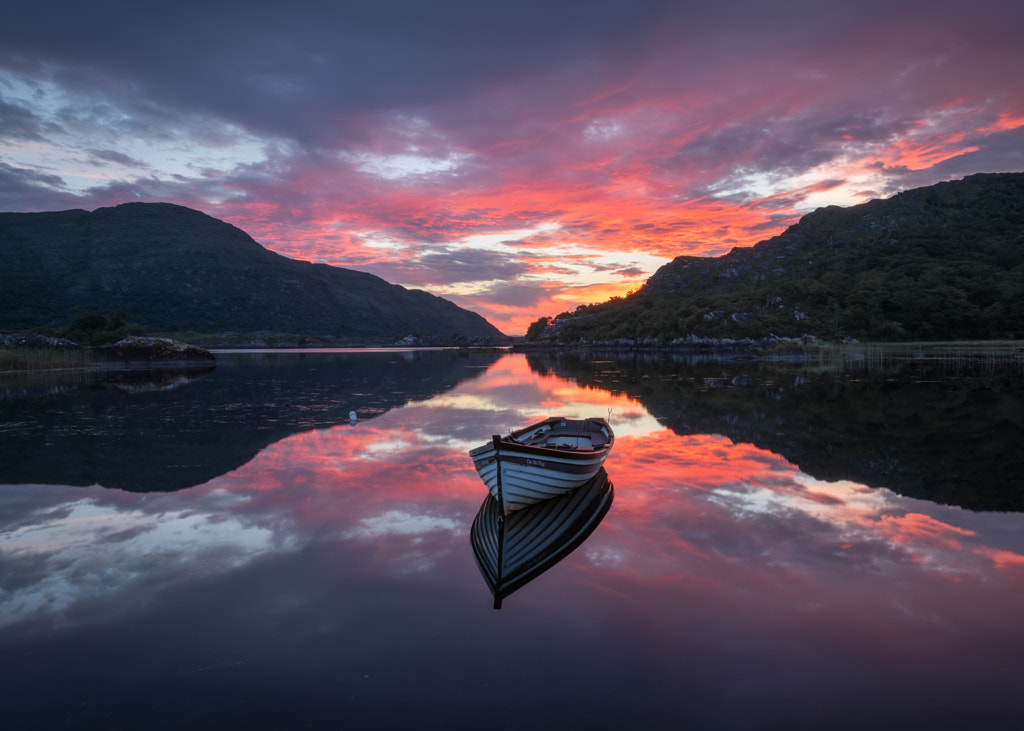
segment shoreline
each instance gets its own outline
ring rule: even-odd
[[[728,362],[781,362],[798,363],[840,359],[855,360],[883,360],[936,361],[974,359],[990,359],[1024,362],[1024,340],[979,340],[975,341],[934,341],[830,343],[825,341],[756,343],[752,341],[707,342],[663,345],[632,342],[563,344],[523,343],[512,346],[512,351],[525,353],[564,352],[581,352],[625,354],[657,353],[718,359]]]
[[[163,338],[129,337],[110,345],[86,346],[66,340],[41,336],[16,334],[0,336],[0,374],[123,371],[196,370],[216,368],[216,357],[204,348]]]
[[[164,338],[130,338],[113,345],[89,346],[38,336],[33,344],[10,345],[15,336],[0,334],[0,375],[31,373],[68,373],[97,371],[194,370],[216,367],[216,354],[346,352],[490,349],[522,353],[586,352],[616,354],[661,354],[707,358],[733,363],[808,363],[838,360],[863,361],[884,360],[903,361],[995,360],[1024,363],[1024,340],[882,342],[832,343],[817,341],[800,343],[783,341],[763,348],[752,342],[709,342],[661,345],[625,342],[572,344],[533,343],[518,342],[506,345],[450,345],[312,344],[278,346],[258,345],[221,345],[208,348]],[[27,340],[17,336],[19,344]]]

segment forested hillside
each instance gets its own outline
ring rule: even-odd
[[[265,331],[356,339],[415,337],[448,342],[501,342],[506,338],[481,316],[424,291],[406,289],[367,273],[289,259],[265,249],[242,230],[189,208],[163,203],[132,203],[90,212],[82,210],[42,213],[0,213],[0,329],[14,330],[66,324],[82,310],[98,313],[119,311],[152,332],[180,332]]]
[[[534,322],[526,338],[535,342],[566,343],[624,341],[664,344],[698,338],[749,338],[814,336],[822,339],[913,340],[981,339],[1024,337],[1024,173],[975,175],[847,208],[831,207],[815,210],[779,236],[716,258],[680,257],[660,269],[636,293]]]

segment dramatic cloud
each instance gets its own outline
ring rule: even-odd
[[[476,308],[508,332],[522,332],[531,319],[591,301],[600,292],[623,293],[675,255],[713,255],[769,237],[819,205],[851,203],[972,173],[1024,170],[1024,47],[1018,42],[1024,8],[1000,0],[837,4],[790,0],[777,3],[692,1],[522,2],[510,6],[474,2],[208,3],[186,0],[167,13],[122,0],[45,3],[11,0],[0,12],[0,206],[5,210],[92,208],[134,200],[170,200],[224,218],[284,255],[366,270],[400,284],[424,288]]]

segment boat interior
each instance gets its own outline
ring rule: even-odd
[[[547,424],[539,428],[515,437],[517,442],[530,446],[537,446],[550,448],[591,450],[600,448],[607,444],[609,440],[606,431],[594,422],[586,421],[561,420],[563,421]]]

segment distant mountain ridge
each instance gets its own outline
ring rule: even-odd
[[[483,317],[424,291],[407,289],[367,273],[290,259],[265,249],[242,230],[193,209],[166,203],[128,203],[109,208],[39,213],[0,213],[0,329],[16,330],[69,322],[79,308],[100,313],[123,309],[132,320],[155,332],[252,332],[267,331],[357,340],[414,337],[424,342],[487,343],[503,342],[507,338]]]
[[[974,175],[847,208],[832,206],[814,211],[776,237],[716,258],[682,256],[660,268],[636,293],[534,322],[527,333],[528,341],[566,344],[591,343],[646,345],[686,344],[706,339],[730,339],[813,336],[824,339],[913,340],[1024,338],[1024,173]]]

